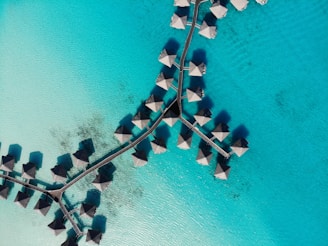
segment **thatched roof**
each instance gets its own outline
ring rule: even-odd
[[[187,20],[187,16],[180,16],[174,13],[172,17],[171,16],[171,21],[170,26],[177,29],[184,29],[186,28]]]
[[[34,179],[35,179],[36,171],[36,164],[35,164],[31,162],[26,163],[28,164],[23,164],[22,171],[22,178],[29,179],[27,180]]]
[[[15,203],[24,208],[26,208],[29,202],[31,197],[26,193],[21,191],[18,191],[17,195],[14,201]]]
[[[239,139],[235,142],[233,144],[231,147],[231,148],[238,157],[240,157],[249,149],[247,140],[243,138],[242,138],[240,139]]]
[[[34,208],[34,210],[36,210],[41,214],[45,216],[46,216],[50,209],[51,205],[47,200],[40,198],[36,204]]]
[[[189,75],[192,76],[202,77],[206,72],[206,65],[203,63],[201,63],[197,65],[193,62],[191,60],[189,63]]]
[[[199,110],[194,116],[195,119],[200,126],[203,126],[204,125],[211,120],[211,116],[212,114],[210,110],[206,108]]]
[[[228,136],[230,132],[229,133],[229,128],[227,124],[223,123],[219,123],[211,133],[213,134],[213,136],[221,142]]]
[[[178,142],[177,146],[181,149],[190,149],[192,139],[192,135],[190,134],[180,134],[178,138]]]
[[[116,130],[114,134],[114,136],[118,139],[120,143],[124,143],[128,141],[128,139],[129,141],[132,135],[130,130],[124,126],[119,126]]]
[[[73,163],[74,163],[76,167],[80,168],[85,169],[86,167],[89,163],[89,154],[87,150],[83,149],[81,149],[72,154]]]
[[[86,242],[92,242],[96,244],[100,244],[100,242],[102,238],[102,233],[100,231],[96,230],[89,229],[87,233]]]
[[[0,170],[2,170],[6,172],[12,172],[14,168],[15,161],[15,157],[11,155],[6,155],[8,156],[2,156],[1,164],[0,166]]]
[[[62,183],[66,182],[67,176],[67,170],[61,165],[57,165],[51,169],[52,175],[55,182],[62,182]]]
[[[217,30],[216,26],[209,26],[206,21],[203,21],[203,22],[200,28],[199,33],[201,35],[209,39],[213,39],[215,38],[217,34]]]
[[[230,0],[230,2],[238,11],[242,11],[246,9],[249,1],[247,0]]]
[[[108,187],[111,182],[111,181],[110,177],[107,176],[102,174],[98,174],[95,179],[94,179],[92,183],[99,191],[103,191]]]
[[[159,139],[157,138],[150,142],[153,151],[154,151],[155,154],[160,154],[166,152],[167,148],[164,140],[163,139]]]
[[[170,52],[166,49],[163,49],[163,50],[160,55],[159,58],[158,58],[161,63],[168,67],[172,67],[172,66],[174,63],[176,56],[177,55]]]
[[[52,229],[55,235],[56,236],[60,234],[62,232],[66,230],[66,228],[64,224],[62,219],[56,219],[47,226],[51,229]]]
[[[148,160],[146,153],[143,151],[138,151],[138,150],[132,154],[133,161],[135,166],[139,167],[143,166],[147,164]]]
[[[202,148],[200,148],[196,159],[197,162],[202,165],[209,165],[210,162],[212,157],[212,152],[206,149]]]
[[[210,8],[210,10],[217,19],[220,19],[226,16],[228,9],[222,5],[221,5],[219,1],[215,3],[213,3],[213,4]]]

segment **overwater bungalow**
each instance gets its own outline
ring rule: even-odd
[[[224,6],[220,4],[220,1],[216,1],[218,2],[213,3],[211,7],[210,6],[210,10],[214,16],[218,19],[224,18],[226,16],[228,9]]]
[[[14,201],[16,204],[24,208],[26,208],[29,202],[31,197],[25,192],[19,191],[18,191],[17,195]]]
[[[187,18],[186,14],[185,16],[180,16],[175,13],[174,13],[172,17],[171,16],[171,21],[170,26],[176,29],[185,29],[187,24]]]
[[[152,149],[155,154],[160,154],[166,152],[167,148],[164,140],[162,139],[157,138],[155,139],[150,142]]]
[[[163,121],[169,125],[171,127],[176,123],[178,119],[178,115],[175,115],[177,114],[170,110],[166,112],[163,117]]]
[[[82,215],[83,217],[83,215],[87,217],[92,218],[95,216],[96,210],[96,206],[91,204],[86,203],[82,203],[80,209],[80,215]]]
[[[265,0],[256,0],[256,2],[262,5],[264,5],[269,1]]]
[[[198,152],[198,154],[196,160],[199,164],[204,165],[209,165],[210,162],[212,157],[212,152],[207,149],[203,148],[200,148]]]
[[[54,181],[57,182],[65,183],[67,178],[67,170],[61,165],[57,165],[51,169],[52,175]]]
[[[230,0],[230,2],[238,11],[242,11],[246,9],[249,2],[248,0]]]
[[[187,88],[186,90],[188,102],[192,102],[201,101],[204,96],[204,90],[202,88],[198,87],[196,88]]]
[[[190,149],[191,146],[192,136],[191,134],[180,134],[178,138],[178,142],[177,146],[181,149],[187,150],[185,149]]]
[[[228,136],[230,132],[229,133],[229,128],[227,124],[223,123],[219,123],[211,133],[213,134],[213,136],[221,142]]]
[[[46,216],[50,209],[51,205],[46,199],[44,199],[40,198],[36,204],[34,208],[35,211],[36,209],[36,211],[44,216]]]
[[[199,33],[201,35],[209,39],[214,39],[216,37],[217,33],[217,27],[215,26],[209,26],[207,22],[205,21],[204,20],[200,28]]]
[[[97,176],[95,178],[92,183],[98,190],[102,192],[103,191],[110,185],[111,181],[111,180],[108,176],[101,174],[97,174]]]
[[[11,155],[8,154],[7,156],[2,156],[1,164],[0,166],[0,170],[7,172],[12,172],[14,168],[15,161],[15,157]]]
[[[68,238],[67,239],[67,240],[60,245],[62,246],[78,246],[78,245],[75,238],[74,237],[70,237]]]
[[[76,167],[81,169],[85,169],[89,163],[89,154],[87,150],[83,149],[81,149],[72,154],[72,156],[73,162]]]
[[[137,151],[132,154],[133,163],[134,161],[134,166],[139,167],[143,166],[147,164],[148,160],[146,153],[143,151],[135,150]]]
[[[29,162],[25,164],[23,164],[22,169],[22,178],[24,178],[28,180],[35,179],[36,171],[36,164],[32,163],[33,162]]]
[[[119,126],[115,131],[114,135],[122,145],[124,143],[128,141],[129,141],[132,136],[132,134],[130,130],[124,126]]]
[[[86,240],[86,242],[91,242],[95,244],[100,244],[100,242],[102,238],[102,234],[101,232],[97,230],[89,229],[87,233]]]
[[[7,199],[9,192],[10,189],[9,188],[6,184],[2,184],[4,185],[0,185],[0,199]]]
[[[235,154],[239,157],[240,157],[249,149],[247,140],[243,138],[242,138],[240,139],[239,139],[235,142],[232,144],[231,148]]]
[[[52,230],[55,235],[56,236],[60,234],[62,232],[66,230],[66,228],[63,222],[63,219],[56,219],[47,226]]]
[[[216,169],[214,175],[217,178],[223,180],[227,180],[230,172],[230,167],[226,165],[222,165],[219,163],[217,163]]]
[[[206,72],[206,65],[203,63],[201,63],[197,65],[193,62],[191,60],[189,63],[189,76],[193,76],[202,77]]]
[[[163,49],[163,50],[160,54],[159,58],[158,58],[161,63],[170,68],[171,68],[174,63],[175,59],[177,55],[175,54],[173,54],[166,49]]]
[[[210,110],[206,108],[199,110],[194,116],[195,119],[197,123],[201,126],[205,125],[205,124],[211,120],[211,118],[212,114]]]
[[[174,6],[181,7],[186,7],[190,6],[190,4],[191,0],[174,0]]]
[[[173,81],[173,78],[167,77],[167,76],[163,74],[165,73],[160,73],[158,77],[157,76],[156,85],[167,91],[171,86]]]
[[[142,130],[143,129],[147,126],[150,120],[149,115],[148,115],[141,111],[140,111],[133,117],[132,122],[132,123],[138,127],[138,128]]]
[[[161,109],[163,102],[162,100],[157,97],[153,94],[145,101],[145,106],[150,109],[154,112],[156,112]]]

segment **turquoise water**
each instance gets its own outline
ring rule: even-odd
[[[326,151],[328,105],[327,100],[328,63],[327,6],[320,2],[311,3],[301,0],[295,3],[278,0],[261,7],[252,0],[245,12],[239,13],[230,6],[227,17],[217,22],[218,34],[215,40],[207,40],[195,34],[187,59],[192,58],[194,50],[206,53],[207,73],[204,77],[206,99],[212,110],[214,116],[226,111],[231,130],[240,129],[246,134],[251,148],[242,158],[232,157],[230,164],[232,168],[229,180],[225,182],[214,179],[215,157],[208,168],[195,163],[199,139],[194,135],[191,150],[183,151],[175,147],[181,124],[177,124],[169,131],[163,123],[160,128],[169,134],[167,153],[159,156],[150,153],[148,166],[138,169],[133,167],[129,151],[112,162],[117,168],[112,186],[101,195],[95,224],[106,230],[101,245],[325,245],[328,240],[328,193],[326,188],[328,175]],[[142,101],[148,98],[162,67],[157,61],[158,54],[171,37],[180,43],[179,53],[188,31],[172,30],[168,24],[174,9],[171,1],[112,1],[0,1],[0,131],[1,155],[7,154],[10,145],[18,144],[23,148],[20,160],[16,165],[16,170],[21,172],[21,164],[27,162],[31,152],[40,151],[43,155],[42,167],[37,174],[38,179],[52,183],[49,169],[57,163],[57,157],[76,150],[81,140],[92,137],[96,150],[95,159],[118,145],[112,134],[123,118],[136,112]],[[15,235],[16,245],[58,245],[66,239],[66,233],[54,237],[46,226],[52,221],[58,207],[54,206],[46,217],[35,214],[33,207],[40,195],[35,193],[28,208],[22,209],[12,203],[19,188],[16,184],[7,201],[0,201],[0,227],[1,245],[12,245],[11,235]],[[93,189],[91,182],[95,174],[90,174],[65,194],[73,208],[86,198],[87,191]],[[90,219],[82,219],[86,229],[93,224]],[[196,106],[187,105],[188,112],[195,113]],[[200,18],[207,12],[207,5],[203,5]],[[78,245],[87,245],[83,237]]]

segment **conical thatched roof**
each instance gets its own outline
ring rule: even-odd
[[[166,152],[167,148],[166,147],[165,141],[162,139],[155,139],[149,144],[151,144],[152,150],[153,150],[155,154],[160,154]]]
[[[163,117],[163,121],[169,125],[171,127],[177,122],[178,118],[178,117],[174,112],[169,110],[168,113],[167,111]]]
[[[267,2],[267,0],[256,0],[256,2],[262,5],[265,5]]]
[[[91,204],[83,203],[82,202],[80,209],[80,215],[84,215],[90,218],[93,218],[96,212],[96,206]]]
[[[217,30],[216,26],[210,26],[206,23],[208,22],[203,21],[203,22],[200,28],[199,33],[201,35],[209,39],[213,39],[215,38],[217,34]]]
[[[163,121],[169,125],[171,127],[176,123],[179,117],[178,117],[180,113],[179,109],[178,104],[176,101],[168,110],[164,115],[163,117]]]
[[[138,128],[142,130],[143,129],[147,126],[150,120],[149,116],[143,112],[140,111],[133,117],[132,122],[132,123],[138,127]]]
[[[178,138],[178,142],[177,146],[181,149],[190,149],[192,139],[192,135],[190,134],[180,134]]]
[[[218,162],[217,164],[214,176],[219,179],[226,180],[227,180],[230,172],[230,167],[226,165],[220,165]]]
[[[87,150],[83,149],[81,149],[72,154],[72,157],[74,165],[79,168],[85,169],[89,163],[89,154]]]
[[[51,229],[52,229],[55,235],[56,236],[60,234],[62,232],[66,230],[66,228],[64,224],[63,225],[63,220],[61,219],[56,219],[47,226]]]
[[[70,238],[66,238],[68,239],[63,243],[62,242],[61,246],[78,246],[78,245],[75,238],[71,237]]]
[[[0,199],[7,199],[9,192],[10,188],[9,190],[9,187],[4,184],[2,185],[0,185]]]
[[[128,139],[129,141],[132,135],[130,130],[124,126],[119,126],[116,130],[114,134],[114,136],[118,139],[120,143],[124,143],[128,141]]]
[[[102,233],[100,231],[96,230],[91,230],[89,229],[87,233],[86,242],[92,242],[96,244],[99,244],[102,238]]]
[[[171,16],[171,21],[170,26],[177,29],[184,29],[186,28],[187,20],[187,16],[180,16],[174,13],[172,17]]]
[[[138,151],[138,150],[132,154],[133,161],[135,166],[140,167],[146,165],[148,161],[148,159],[145,152],[143,151]]]
[[[174,6],[181,7],[186,7],[190,6],[190,1],[192,0],[174,0]]]
[[[50,209],[51,205],[47,200],[40,198],[36,204],[34,208],[34,210],[36,210],[41,214],[45,216],[46,216]]]
[[[210,6],[210,10],[217,19],[220,19],[226,16],[228,9],[222,5],[221,5],[219,1],[215,3],[214,2],[211,8]]]
[[[200,126],[203,126],[204,125],[211,120],[211,116],[212,114],[210,110],[206,108],[204,109],[202,109],[195,114],[194,117],[197,122]]]
[[[188,102],[192,102],[201,101],[204,96],[204,90],[202,88],[198,87],[196,88],[190,88],[186,89],[187,94]]]
[[[239,139],[235,142],[233,144],[231,147],[231,148],[238,157],[240,157],[249,149],[247,140],[243,138],[242,138],[240,139]]]
[[[199,77],[204,76],[202,75],[206,73],[206,65],[203,63],[199,63],[201,64],[196,65],[194,62],[190,61],[189,66],[189,75],[192,76],[197,76]]]
[[[230,0],[230,2],[238,11],[242,11],[246,9],[249,1],[247,0]]]
[[[52,175],[55,182],[62,182],[62,183],[66,182],[67,176],[67,170],[61,165],[57,165],[51,169]]]
[[[108,177],[102,174],[98,174],[95,179],[94,179],[92,183],[99,191],[103,191],[108,187],[111,182],[111,179]]]
[[[24,178],[29,180],[31,179],[35,179],[36,171],[36,164],[35,164],[31,162],[26,163],[28,164],[23,164],[22,171],[22,176],[21,174],[22,178]]]
[[[158,98],[154,95],[153,94],[146,100],[145,105],[145,106],[152,110],[154,112],[156,112],[161,109],[161,107],[163,103],[163,101]]]
[[[31,197],[26,193],[21,191],[18,191],[17,195],[14,201],[17,204],[24,208],[26,208],[29,202]]]
[[[227,124],[223,123],[219,123],[211,133],[213,134],[213,136],[221,142],[229,135],[229,128]]]
[[[176,54],[173,54],[169,52],[165,49],[161,52],[161,53],[159,57],[159,61],[163,64],[168,67],[172,67],[172,66],[174,63],[176,56]]]
[[[202,165],[209,165],[210,162],[212,157],[212,152],[206,149],[202,148],[200,148],[196,159],[197,162]]]
[[[12,172],[14,168],[15,161],[15,157],[11,155],[6,155],[8,156],[2,156],[2,162],[1,160],[0,170],[2,170],[6,172]]]
[[[162,73],[161,72],[157,78],[156,83],[157,87],[158,86],[165,90],[167,90],[171,87],[173,80],[173,78],[170,78],[166,76]]]

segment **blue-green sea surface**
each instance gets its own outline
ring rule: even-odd
[[[251,0],[246,11],[239,13],[229,3],[227,16],[217,22],[218,34],[214,40],[208,40],[195,33],[186,60],[201,56],[206,61],[207,71],[202,83],[205,88],[205,104],[211,107],[214,117],[225,118],[233,132],[247,137],[251,149],[242,157],[233,156],[230,161],[231,173],[228,181],[217,180],[213,177],[217,156],[215,152],[209,167],[199,166],[195,160],[200,140],[194,135],[191,150],[184,151],[175,147],[181,128],[180,122],[170,129],[162,122],[156,134],[167,136],[168,151],[160,156],[149,153],[148,165],[134,169],[130,150],[112,162],[116,168],[112,185],[100,195],[91,183],[97,173],[90,174],[65,193],[64,200],[69,208],[79,207],[81,202],[91,198],[100,203],[95,219],[80,218],[85,230],[95,228],[105,231],[100,245],[326,245],[328,240],[328,164],[327,152],[328,126],[327,82],[328,78],[328,29],[327,6],[324,2],[288,1],[276,0],[262,6]],[[77,151],[80,141],[92,138],[96,151],[91,160],[95,160],[120,145],[112,134],[123,119],[131,118],[145,99],[149,97],[162,66],[157,60],[160,52],[169,40],[179,44],[178,55],[180,57],[189,27],[184,31],[169,28],[169,21],[175,9],[171,0],[161,1],[148,0],[136,1],[101,0],[93,1],[22,1],[2,0],[0,6],[0,153],[5,156],[10,148],[21,149],[21,156],[14,170],[21,173],[22,164],[28,162],[32,153],[42,154],[42,166],[37,173],[37,179],[52,184],[50,168],[62,161],[66,154]],[[0,200],[0,245],[59,246],[72,232],[71,225],[66,221],[67,232],[55,237],[47,226],[58,214],[58,207],[55,203],[46,217],[37,214],[32,208],[41,195],[35,192],[27,208],[23,209],[12,203],[20,186],[15,184],[7,200]],[[209,11],[207,2],[200,9],[199,24]],[[190,115],[196,113],[197,104],[190,105],[185,102],[184,106]],[[195,83],[186,76],[185,87]],[[78,245],[89,245],[83,236]],[[205,128],[211,130],[215,123],[209,123]],[[77,170],[73,167],[68,175],[74,175]],[[166,100],[174,94],[170,90]]]

